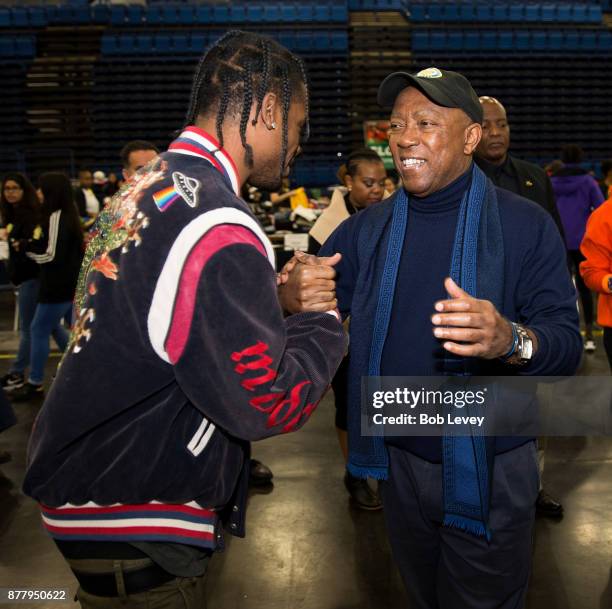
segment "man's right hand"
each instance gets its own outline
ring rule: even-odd
[[[291,314],[308,311],[313,312],[325,312],[336,309],[337,303],[335,296],[335,279],[336,272],[333,267],[341,260],[341,254],[337,253],[330,257],[319,257],[298,251],[292,260],[287,263],[279,275],[281,283],[278,288],[279,299],[284,310]]]

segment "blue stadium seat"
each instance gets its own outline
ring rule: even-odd
[[[436,3],[431,3],[427,8],[428,20],[433,23],[439,23],[443,22],[443,5]]]
[[[292,3],[283,2],[281,5],[281,20],[284,22],[289,22],[289,23],[297,21],[298,14],[296,5]]]
[[[540,20],[541,16],[540,6],[537,4],[527,4],[525,7],[525,21],[531,23],[535,23]]]
[[[340,2],[336,1],[331,6],[331,21],[337,23],[346,23],[348,20],[348,12],[346,3],[341,1]]]
[[[573,23],[585,23],[587,20],[587,11],[585,5],[577,4],[572,5],[571,16]]]
[[[253,2],[254,3],[248,3],[246,7],[246,20],[250,23],[257,23],[263,21],[264,11],[262,4]]]
[[[280,21],[280,14],[281,14],[279,5],[275,3],[265,3],[263,7],[263,22],[276,23]]]
[[[17,37],[15,43],[15,54],[20,57],[32,57],[35,55],[36,51],[34,40],[34,38],[30,37]]]
[[[101,51],[102,55],[114,55],[116,52],[116,40],[115,36],[109,35],[103,35],[101,43]]]
[[[481,49],[480,33],[477,31],[467,31],[464,36],[464,49],[467,51],[477,51]]]
[[[480,48],[486,51],[492,51],[496,50],[497,46],[497,33],[493,31],[485,31],[481,33]]]
[[[195,7],[194,16],[194,23],[205,24],[209,24],[213,22],[212,11],[210,6],[203,5],[199,5]]]
[[[189,53],[190,48],[189,47],[189,41],[187,35],[179,34],[175,34],[172,38],[172,44],[174,52],[180,54],[185,54]]]
[[[571,22],[572,18],[571,13],[571,6],[568,4],[559,4],[556,8],[556,18],[557,22],[564,23]]]
[[[90,11],[88,6],[79,6],[73,7],[72,14],[72,23],[82,25],[91,23],[91,16]]]
[[[144,11],[142,6],[136,5],[127,5],[127,11],[126,20],[129,25],[139,25],[143,22],[144,18]]]
[[[547,23],[552,23],[557,21],[557,6],[550,4],[548,5],[542,5],[540,15],[540,21]]]
[[[186,5],[178,7],[178,11],[177,19],[180,24],[189,25],[193,24],[194,16],[194,7],[190,5]]]
[[[235,5],[230,7],[230,23],[241,24],[245,23],[247,20],[246,14],[247,16],[246,6],[242,5]]]
[[[522,52],[530,50],[531,41],[530,38],[530,32],[526,31],[517,31],[515,37],[515,49]]]
[[[154,41],[156,51],[163,53],[169,53],[171,46],[171,40],[169,34],[156,34]]]
[[[602,6],[593,4],[587,7],[587,22],[594,24],[598,24],[602,23],[603,16],[602,11]]]
[[[598,50],[602,52],[612,52],[612,33],[607,31],[605,32],[599,32],[598,39]]]
[[[453,51],[459,51],[463,50],[463,33],[455,31],[449,31],[447,38],[447,46],[448,50]]]
[[[130,55],[134,53],[134,38],[130,35],[123,34],[117,37],[117,52],[122,55]]]
[[[429,36],[428,32],[424,31],[417,31],[412,33],[412,49],[415,51],[425,51],[429,49]]]
[[[116,26],[124,25],[126,18],[126,6],[122,5],[112,5],[110,8],[110,21],[111,25]]]
[[[569,31],[565,33],[563,45],[563,51],[577,51],[579,48],[579,37],[578,32],[574,31]]]
[[[553,51],[559,51],[563,49],[563,41],[564,39],[562,31],[550,31],[548,35],[548,50]]]
[[[471,4],[461,4],[459,7],[459,18],[461,22],[470,22],[475,20],[475,6]]]
[[[480,22],[488,22],[492,20],[493,15],[490,6],[485,4],[478,4],[476,7],[476,20]]]
[[[453,3],[444,3],[442,10],[442,14],[444,22],[453,23],[460,21],[460,17],[459,6]]]
[[[492,18],[494,22],[501,23],[505,23],[509,18],[509,6],[505,4],[496,4],[492,7],[493,9],[493,14]]]
[[[442,51],[447,50],[447,37],[445,32],[441,31],[432,31],[430,38],[430,47],[432,51]]]
[[[412,22],[416,23],[420,23],[426,21],[426,10],[424,5],[418,4],[412,4],[410,7],[410,18]]]
[[[546,51],[548,47],[547,33],[544,31],[536,31],[532,33],[531,42],[531,49],[538,51]]]
[[[300,3],[298,6],[298,20],[301,22],[308,22],[314,20],[314,13],[312,5],[304,4]]]
[[[208,45],[207,36],[204,34],[192,34],[190,40],[190,49],[192,52],[201,54]]]
[[[595,51],[597,48],[597,39],[595,31],[588,31],[586,32],[582,32],[579,41],[579,47],[581,51]]]
[[[43,27],[47,25],[47,15],[44,7],[31,7],[28,9],[29,13],[29,21],[31,26],[36,27]],[[0,22],[0,26],[2,25]]]
[[[0,27],[9,27],[11,22],[11,14],[10,9],[4,8],[0,8]],[[1,40],[5,40],[4,38]]]
[[[229,7],[221,4],[215,4],[212,8],[212,17],[213,23],[227,23],[229,20]]]
[[[331,21],[331,7],[326,3],[321,2],[317,2],[314,8],[314,17],[315,21],[324,23]]]
[[[501,30],[498,35],[498,40],[497,42],[499,50],[504,52],[513,51],[514,47],[514,37],[512,31],[507,31]]]
[[[153,39],[152,35],[137,35],[135,42],[134,49],[137,54],[141,54],[152,55],[154,50]]]
[[[110,19],[110,11],[109,6],[105,5],[94,5],[91,10],[92,22],[96,24],[105,24],[109,23]]]
[[[29,27],[29,17],[27,9],[18,7],[12,7],[12,25],[15,27]]]
[[[179,25],[178,16],[178,12],[174,6],[162,6],[161,9],[162,20],[162,24],[173,25]],[[225,7],[227,11],[227,7]]]
[[[524,5],[518,5],[514,4],[509,6],[509,16],[508,18],[510,22],[515,23],[519,23],[524,21]]]
[[[10,57],[15,55],[15,51],[14,38],[7,36],[0,36],[0,56],[6,57]]]
[[[348,39],[346,31],[336,31],[332,32],[331,39],[331,46],[332,50],[343,51],[348,51]]]

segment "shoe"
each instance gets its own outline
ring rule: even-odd
[[[589,353],[593,353],[596,349],[596,344],[593,339],[587,339],[584,344],[584,348],[585,352]]]
[[[12,456],[10,452],[6,451],[2,450],[4,451],[0,451],[0,465],[11,461],[12,460]]]
[[[11,400],[15,402],[24,402],[36,399],[40,399],[44,398],[44,392],[42,384],[38,385],[33,384],[28,381],[19,388],[10,393]]]
[[[344,478],[344,484],[348,491],[354,505],[360,509],[372,511],[382,509],[383,506],[378,493],[371,489],[367,481],[353,476],[346,470]]]
[[[258,460],[252,459],[250,461],[249,484],[252,486],[264,486],[269,484],[272,482],[273,474],[267,466]]]
[[[541,490],[536,501],[536,513],[540,516],[555,518],[563,516],[564,510],[563,505],[551,497],[548,493],[543,490]]]
[[[9,392],[21,387],[24,385],[24,378],[23,374],[15,373],[8,373],[0,378],[0,384],[5,391]]]

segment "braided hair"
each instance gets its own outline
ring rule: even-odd
[[[253,164],[253,151],[246,139],[246,131],[254,98],[258,105],[252,124],[256,124],[266,93],[273,92],[280,97],[282,105],[282,137],[281,172],[285,166],[288,143],[288,115],[293,95],[304,101],[308,117],[308,86],[305,68],[302,60],[269,37],[250,32],[230,31],[218,40],[205,54],[200,61],[195,73],[185,126],[194,124],[199,116],[209,116],[216,112],[216,137],[223,148],[223,124],[228,116],[240,119],[240,135],[246,161],[250,168]],[[308,134],[308,122],[301,136],[305,138]]]

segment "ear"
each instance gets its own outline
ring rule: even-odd
[[[482,137],[482,126],[477,123],[471,123],[466,129],[464,133],[464,154],[468,155],[472,155]]]
[[[279,101],[277,95],[272,92],[267,92],[263,99],[260,114],[256,118],[258,122],[261,121],[269,131],[278,128]]]
[[[345,186],[349,189],[347,190],[351,191],[353,187],[353,177],[347,173],[345,176],[344,180]]]
[[[125,168],[122,170],[123,179],[126,181],[128,181],[129,177]]]

